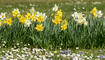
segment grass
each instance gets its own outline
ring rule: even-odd
[[[48,9],[50,8],[50,10],[53,6],[55,4],[59,5],[59,7],[66,13],[63,13],[69,17],[72,12],[74,12],[74,8],[78,9],[77,10],[77,11],[81,11],[85,13],[89,12],[93,7],[96,7],[100,10],[105,11],[105,8],[102,6],[105,6],[105,1],[103,0],[95,0],[89,1],[91,0],[84,0],[86,1],[82,0],[84,1],[80,0],[82,1],[72,0],[74,1],[70,0],[42,0],[44,1],[40,0],[24,0],[26,1],[18,0],[20,1],[14,0],[6,0],[5,2],[2,0],[0,0],[1,2],[0,3],[0,7],[3,9],[0,9],[0,12],[8,11],[9,12],[13,10],[13,8],[18,8],[24,10],[31,8],[33,6],[30,6],[30,3],[33,4],[36,9],[36,10],[41,11],[48,13]],[[102,2],[98,4],[92,4],[96,2]]]

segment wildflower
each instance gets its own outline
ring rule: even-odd
[[[60,10],[58,10],[56,14],[56,16],[60,17],[61,19],[62,17],[62,11]]]
[[[12,19],[11,18],[7,18],[6,21],[7,25],[11,25],[12,23]]]
[[[31,14],[29,13],[28,12],[25,16],[26,18],[30,20],[31,18]]]
[[[44,21],[44,17],[43,16],[39,16],[37,19],[38,22],[40,23]]]
[[[0,19],[3,20],[6,18],[6,13],[1,13],[0,15]]]
[[[94,7],[91,12],[93,14],[95,14],[97,11],[96,7]]]
[[[31,13],[34,13],[35,11],[34,7],[33,6],[30,10]]]
[[[79,19],[83,19],[84,18],[84,14],[80,13],[78,13],[78,17]]]
[[[42,24],[37,24],[39,25],[36,25],[35,29],[38,31],[43,31],[43,29],[44,29]]]
[[[97,17],[96,13],[93,13],[94,18],[98,18]]]
[[[67,20],[63,20],[62,23],[63,24],[67,25],[68,24]]]
[[[99,51],[98,49],[98,52],[102,52],[101,48]]]
[[[99,18],[102,17],[103,13],[102,15],[102,12],[97,10],[96,7],[92,9],[91,13],[93,14],[94,18],[98,18],[97,17]]]
[[[76,12],[75,11],[72,15],[72,16],[76,22],[78,19],[78,13]]]
[[[31,21],[36,21],[36,17],[37,19],[36,14],[37,13],[33,13],[31,17]]]
[[[77,21],[80,19],[83,19],[84,18],[84,14],[75,12],[72,14],[72,16],[76,22]]]
[[[56,3],[52,10],[53,11],[57,11],[58,9],[58,5],[57,7]]]
[[[52,20],[53,23],[57,25],[58,24],[60,24],[62,20],[59,18],[55,18],[55,20]]]
[[[76,22],[80,23],[78,24],[83,24],[83,22],[85,26],[86,25],[89,23],[86,21],[86,17],[84,17],[84,14],[75,12],[72,14],[72,16]]]
[[[17,17],[18,13],[19,15],[20,13],[19,9],[14,9],[12,12],[13,16],[16,17]]]
[[[82,21],[81,19],[77,21],[80,25],[81,24],[83,23],[83,19]]]
[[[25,26],[29,27],[31,25],[31,21],[29,20],[25,20]]]
[[[101,15],[103,15],[101,11],[97,11],[96,14],[98,15],[95,15],[99,18],[103,16]]]
[[[46,20],[47,17],[45,13],[43,13],[37,12],[36,15],[37,19],[39,23],[44,22],[42,21]]]
[[[67,29],[67,25],[65,24],[63,25],[61,25],[61,30],[66,30]]]
[[[17,14],[17,17],[20,18],[21,16],[21,14]]]
[[[24,24],[26,19],[24,16],[21,16],[19,20],[20,23]]]

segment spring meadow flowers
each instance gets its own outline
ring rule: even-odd
[[[80,48],[89,48],[94,47],[101,46],[105,44],[105,35],[105,23],[103,16],[104,15],[102,11],[97,9],[96,7],[92,9],[92,11],[87,14],[85,12],[75,11],[68,17],[65,15],[65,12],[63,12],[63,9],[59,9],[59,6],[55,5],[52,10],[52,7],[51,10],[47,11],[50,13],[48,13],[37,11],[38,10],[33,7],[32,8],[27,10],[27,11],[22,12],[20,9],[16,8],[14,8],[12,12],[7,13],[5,12],[1,12],[0,15],[0,39],[3,40],[7,41],[9,44],[6,45],[10,46],[14,46],[16,43],[23,42],[22,44],[28,44],[32,45],[32,47],[44,48],[51,49],[55,48],[55,49],[59,47],[64,48],[73,48],[78,46]],[[52,56],[54,55],[52,54],[51,54]],[[64,55],[63,55],[64,57],[66,56]],[[98,44],[96,43],[99,42]],[[17,42],[14,42],[15,41]]]

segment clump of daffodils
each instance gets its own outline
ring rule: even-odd
[[[53,6],[53,11],[55,11],[54,19],[51,21],[56,25],[60,25],[61,29],[62,31],[63,29],[63,31],[67,29],[67,25],[68,25],[66,18],[65,20],[62,19],[63,15],[63,13],[61,9],[59,10],[58,11],[58,6],[55,4],[54,8]]]
[[[55,25],[60,24],[62,20],[62,11],[60,10],[59,9],[55,15],[55,17],[52,21]]]
[[[73,19],[80,24],[88,25],[88,22],[86,20],[86,16],[85,18],[83,13],[74,12],[72,15]]]
[[[95,8],[97,7],[94,7],[91,12],[95,19],[96,18],[101,18],[103,14],[102,13],[99,9],[99,11]]]

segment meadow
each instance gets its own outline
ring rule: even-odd
[[[103,0],[24,0],[26,1],[18,0],[0,0],[0,52],[0,59],[2,60],[4,59],[9,60],[7,59],[16,60],[36,60],[34,59],[39,60],[104,60],[105,58],[105,14],[105,10],[104,5],[105,7],[105,1]]]

